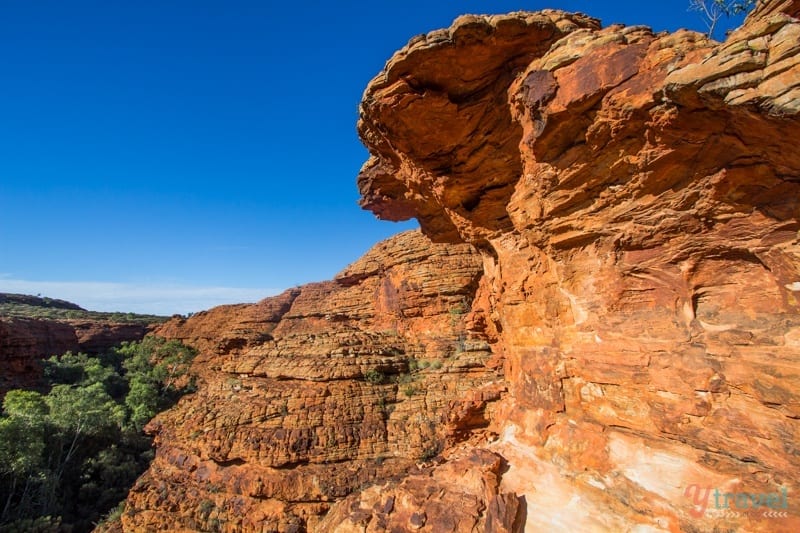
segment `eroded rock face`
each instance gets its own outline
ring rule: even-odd
[[[319,525],[316,531],[337,533],[391,531],[453,531],[466,533],[476,531],[496,532],[521,530],[525,519],[523,507],[517,495],[502,493],[499,489],[501,477],[506,464],[501,456],[483,449],[471,449],[451,454],[447,462],[437,467],[425,467],[404,476],[402,480],[379,483],[355,494],[338,503]]]
[[[598,29],[600,22],[585,16],[549,10],[536,13],[519,13],[495,17],[461,16],[449,29],[432,32],[414,39],[391,59],[384,72],[373,79],[364,95],[358,129],[363,141],[377,154],[366,162],[357,180],[362,196],[361,205],[387,220],[405,220],[415,216],[429,237],[440,242],[460,242],[458,217],[472,215],[480,217],[486,227],[495,230],[507,230],[512,227],[505,207],[521,171],[518,144],[521,129],[508,112],[506,90],[516,73],[566,35],[578,29]],[[442,216],[443,211],[455,216]]]
[[[332,503],[363,487],[402,474],[459,442],[483,438],[494,405],[504,390],[501,369],[494,365],[479,314],[468,314],[481,274],[481,257],[468,245],[434,245],[418,232],[407,232],[380,244],[340,274],[335,280],[303,286],[253,305],[227,306],[167,323],[155,333],[195,345],[202,351],[193,364],[200,377],[199,390],[153,421],[148,429],[156,434],[157,456],[152,466],[131,492],[122,525],[129,531],[160,530],[286,531],[315,530]],[[497,470],[498,457],[486,470]]]
[[[100,354],[107,351],[111,348],[125,342],[139,341],[153,328],[143,324],[104,322],[84,320],[71,320],[66,322],[74,329],[78,344],[78,350],[91,355]]]
[[[364,92],[359,130],[372,155],[358,179],[364,206],[387,220],[418,218],[432,244],[413,232],[382,243],[332,281],[300,287],[254,305],[228,306],[164,325],[160,333],[198,346],[199,391],[151,422],[159,444],[155,463],[130,494],[122,523],[125,530],[320,531],[800,531],[796,480],[800,477],[800,316],[799,303],[800,157],[794,146],[800,132],[799,1],[766,1],[722,44],[690,31],[655,35],[646,27],[601,27],[595,19],[553,11],[458,19],[451,28],[414,39],[392,58]],[[431,365],[412,373],[417,360]]]
[[[642,27],[598,27],[577,20],[572,32],[537,49],[501,92],[464,107],[449,106],[447,120],[431,124],[464,85],[458,68],[442,69],[438,80],[409,67],[416,43],[397,53],[365,92],[360,129],[372,155],[359,180],[366,207],[387,219],[419,216],[425,233],[438,240],[471,242],[483,255],[485,272],[473,309],[482,309],[495,354],[503,356],[509,393],[496,410],[491,426],[502,438],[487,448],[509,462],[498,489],[525,499],[528,531],[712,530],[794,531],[800,528],[800,498],[788,496],[788,518],[764,517],[764,507],[722,516],[715,507],[714,488],[723,493],[793,493],[800,470],[800,391],[800,315],[797,296],[800,285],[800,156],[795,146],[800,130],[800,26],[797,2],[767,2],[722,44],[689,31],[659,36]],[[469,19],[471,55],[477,61],[503,49],[496,19]],[[424,65],[451,63],[453,43],[444,39],[426,48]],[[704,513],[692,504],[698,488],[712,491]],[[486,165],[503,165],[500,187]],[[475,149],[476,145],[495,148],[492,157]],[[563,20],[566,16],[549,13],[538,17]],[[486,128],[508,119],[513,126]],[[462,33],[458,20],[448,35]]]

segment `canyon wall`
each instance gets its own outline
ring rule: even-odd
[[[494,405],[506,388],[498,362],[494,360],[484,331],[486,321],[469,312],[481,275],[481,257],[468,245],[435,245],[417,231],[405,233],[379,244],[333,280],[299,287],[256,304],[225,306],[164,324],[156,333],[197,347],[201,351],[193,363],[199,391],[182,399],[176,407],[156,417],[146,429],[156,435],[157,454],[153,465],[131,491],[121,522],[127,531],[313,531],[333,503],[379,480],[390,479],[424,467],[442,451],[460,442],[485,440]]]
[[[800,131],[800,1],[762,2],[722,44],[690,31],[656,35],[645,27],[607,27],[588,17],[555,11],[460,17],[450,28],[415,38],[393,56],[363,94],[358,131],[372,154],[358,178],[363,206],[385,220],[419,219],[423,234],[407,233],[380,244],[331,282],[308,285],[253,305],[227,306],[164,325],[159,333],[198,346],[199,391],[150,423],[158,445],[155,463],[131,491],[121,525],[126,531],[637,531],[800,531],[800,387],[800,154],[795,147]]]
[[[148,325],[119,323],[94,320],[53,320],[17,317],[0,317],[0,399],[11,389],[18,388],[42,390],[47,387],[42,373],[41,360],[70,351],[97,355],[125,341],[139,341],[148,333]]]

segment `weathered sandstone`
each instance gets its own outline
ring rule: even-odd
[[[193,367],[199,378],[199,392],[183,399],[177,407],[157,417],[148,428],[156,434],[157,454],[154,464],[131,492],[122,522],[127,531],[156,530],[292,531],[315,527],[332,503],[361,488],[402,474],[458,442],[481,437],[491,416],[491,406],[505,390],[500,371],[490,363],[491,353],[478,317],[468,314],[481,272],[481,260],[469,245],[433,245],[418,232],[408,232],[381,243],[331,281],[303,286],[253,305],[224,306],[165,324],[156,334],[180,339],[201,349]]]
[[[2,317],[0,323],[0,396],[4,396],[7,391],[14,388],[41,388],[44,384],[40,362],[42,358],[72,350],[77,350],[78,344],[74,329],[66,324],[45,320]]]
[[[763,508],[721,516],[712,506],[701,518],[692,515],[691,485],[718,488],[723,492],[776,493],[784,486],[793,491],[800,472],[800,416],[799,271],[800,157],[795,147],[800,129],[800,27],[797,2],[767,2],[722,44],[691,32],[655,36],[647,28],[581,28],[566,35],[528,63],[507,85],[506,105],[456,105],[432,138],[428,116],[460,96],[455,89],[462,85],[446,44],[413,67],[414,44],[397,54],[364,93],[360,130],[373,155],[359,179],[365,206],[388,220],[419,215],[424,231],[434,239],[471,242],[483,254],[485,274],[473,307],[485,310],[494,354],[503,354],[508,391],[489,426],[502,437],[488,448],[510,463],[498,489],[525,498],[527,530],[590,531],[701,530],[794,531],[800,528],[800,500],[789,497],[788,518],[763,517]],[[517,130],[484,130],[471,116],[510,117]],[[505,174],[503,187],[494,187],[495,174],[484,167],[510,159],[516,173]],[[492,19],[482,19],[483,47],[494,50]],[[421,75],[437,64],[439,76]],[[414,105],[398,105],[406,93]],[[512,134],[517,152],[507,151]],[[492,154],[474,159],[464,154]]]
[[[127,531],[564,531],[735,531],[792,532],[800,530],[800,386],[800,156],[795,146],[800,132],[800,0],[764,1],[723,44],[690,31],[658,35],[643,27],[602,26],[592,18],[555,11],[457,19],[450,28],[412,39],[368,86],[361,105],[359,131],[371,154],[358,179],[364,207],[389,220],[419,219],[423,234],[407,233],[378,245],[332,281],[307,285],[252,305],[227,306],[163,325],[159,333],[198,346],[199,390],[150,423],[158,447],[155,462],[130,493],[121,526]]]

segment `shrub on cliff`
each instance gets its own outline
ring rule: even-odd
[[[129,422],[139,431],[154,415],[176,401],[191,385],[190,380],[186,379],[195,351],[177,341],[167,341],[163,338],[148,336],[140,342],[122,344],[115,352],[124,358],[123,366],[129,379],[130,388],[124,402],[129,410]]]

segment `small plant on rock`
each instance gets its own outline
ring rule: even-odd
[[[376,385],[383,383],[385,379],[385,375],[381,372],[375,369],[369,369],[364,375],[364,379],[371,384]]]
[[[403,390],[404,393],[407,397],[411,397],[418,393],[418,389],[412,384],[408,384]]]

